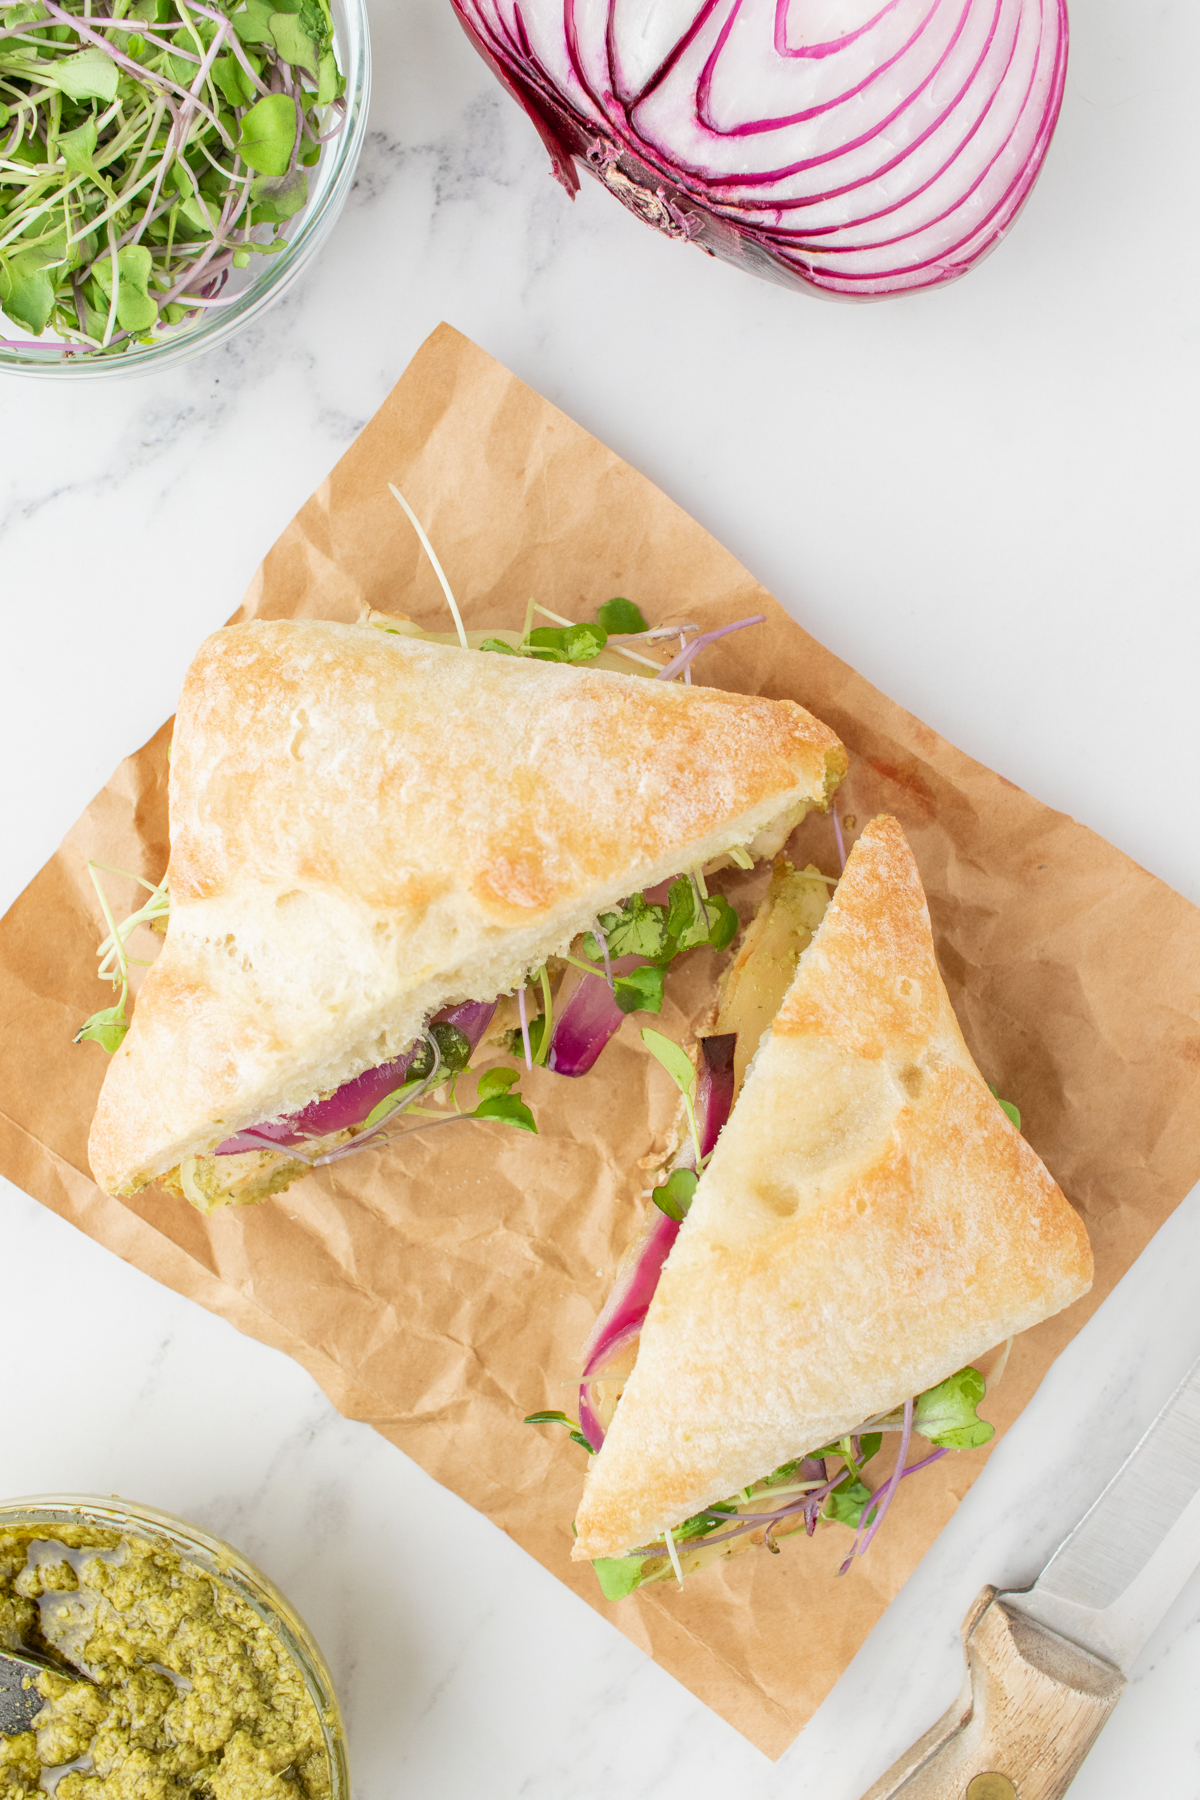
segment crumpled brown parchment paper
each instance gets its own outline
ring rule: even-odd
[[[778,1757],[820,1702],[980,1471],[986,1451],[952,1455],[903,1490],[870,1556],[844,1581],[832,1576],[849,1538],[840,1526],[787,1542],[781,1557],[749,1552],[679,1590],[664,1584],[607,1608],[590,1571],[568,1561],[584,1456],[559,1433],[525,1428],[522,1415],[547,1405],[573,1411],[577,1356],[642,1209],[640,1159],[666,1147],[675,1093],[628,1021],[591,1076],[575,1083],[538,1071],[523,1080],[541,1135],[477,1122],[334,1165],[262,1206],[205,1218],[155,1189],[124,1203],[101,1194],[88,1175],[86,1136],[106,1057],[71,1036],[109,993],[96,982],[94,948],[104,930],[84,864],[89,856],[159,879],[167,859],[167,725],[115,775],[0,925],[0,1170],[124,1259],[298,1359],[345,1414],[368,1422],[490,1518],[769,1755]],[[651,621],[690,617],[709,627],[762,610],[769,620],[706,651],[700,678],[713,685],[797,698],[837,730],[852,754],[840,806],[859,823],[885,808],[900,817],[923,873],[948,988],[981,1070],[1021,1107],[1026,1133],[1088,1223],[1098,1266],[1091,1296],[1018,1340],[1003,1384],[985,1410],[1001,1430],[1025,1404],[1053,1359],[1200,1175],[1200,912],[1100,838],[964,756],[812,640],[711,537],[640,475],[452,329],[443,325],[424,345],[382,408],[268,554],[237,616],[356,618],[362,602],[449,629],[437,583],[386,484],[395,481],[427,526],[470,625],[520,625],[529,594],[566,616],[587,617],[612,594],[631,596]],[[710,1001],[716,962],[704,951],[674,973],[660,1028],[679,1039]],[[797,852],[835,870],[831,827],[815,817],[796,834]]]

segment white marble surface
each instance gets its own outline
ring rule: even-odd
[[[546,174],[540,145],[463,40],[444,0],[376,0],[373,122],[357,188],[322,262],[255,333],[180,372],[114,386],[3,383],[0,497],[4,669],[0,904],[15,897],[116,762],[167,715],[195,643],[230,612],[264,550],[388,390],[427,331],[446,317],[644,470],[726,542],[809,628],[954,741],[1102,832],[1193,898],[1200,898],[1195,703],[1200,612],[1196,605],[1197,238],[1189,154],[1200,19],[1183,1],[1075,0],[1073,59],[1062,123],[1045,175],[1012,239],[952,291],[866,309],[826,305],[773,289],[651,234],[590,183],[572,208]],[[444,1800],[768,1800],[801,1794],[852,1800],[946,1704],[959,1682],[958,1620],[982,1582],[1029,1578],[1200,1349],[1200,1196],[1193,1195],[1074,1345],[811,1726],[775,1768],[480,1519],[364,1427],[340,1420],[301,1370],[119,1263],[12,1188],[0,1191],[0,1259],[31,1277],[7,1288],[0,1337],[9,1370],[0,1491],[115,1490],[188,1514],[238,1542],[290,1591],[328,1649],[347,1705],[359,1800],[437,1793]],[[1199,1791],[1200,1579],[1165,1620],[1072,1795],[1098,1800]]]

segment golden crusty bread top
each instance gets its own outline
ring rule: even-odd
[[[256,621],[223,629],[204,643],[187,676],[175,725],[171,774],[170,922],[165,943],[138,996],[131,1029],[109,1066],[90,1140],[92,1168],[103,1188],[127,1193],[250,1124],[296,1110],[408,1046],[431,1011],[460,1000],[508,992],[620,897],[748,840],[789,806],[824,803],[847,765],[837,737],[796,704],[437,645],[373,628],[312,621]]]
[[[1093,1266],[1085,1229],[1040,1160],[996,1103],[968,1053],[937,968],[929,917],[916,865],[898,822],[885,815],[864,830],[705,1170],[648,1312],[636,1360],[604,1444],[589,1466],[574,1553],[580,1559],[612,1556],[657,1539],[685,1518],[941,1381],[993,1345],[1055,1312],[1088,1290]]]

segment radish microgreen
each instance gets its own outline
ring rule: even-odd
[[[679,1089],[683,1099],[694,1149],[696,1170],[702,1169],[706,1159],[702,1156],[694,1104],[694,1092],[697,1072],[687,1054],[672,1040],[650,1028],[643,1028],[641,1032],[642,1041],[664,1068]]]
[[[260,0],[238,10],[238,0],[42,0],[0,11],[0,304],[8,318],[38,339],[50,329],[65,341],[65,357],[126,352],[217,305],[232,270],[288,247],[279,228],[308,202],[307,175],[345,116],[328,0],[280,0],[279,10]]]
[[[127,871],[89,860],[88,870],[96,890],[109,934],[98,947],[98,976],[121,990],[117,1003],[92,1015],[75,1036],[74,1042],[95,1041],[111,1054],[119,1047],[128,1029],[126,1006],[129,993],[129,971],[131,966],[147,966],[147,959],[129,957],[125,942],[139,925],[157,926],[164,923],[169,915],[170,903],[166,879],[157,884]],[[143,906],[117,922],[100,877],[101,872],[120,876],[147,890],[149,897]]]

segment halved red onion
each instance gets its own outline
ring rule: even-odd
[[[1037,177],[1057,120],[1065,78],[1068,32],[1065,0],[674,0],[649,7],[641,0],[452,0],[470,40],[535,123],[567,193],[578,192],[577,163],[588,169],[644,221],[768,279],[834,296],[873,300],[958,278],[992,249],[1015,220]]]
[[[338,1088],[334,1093],[295,1113],[248,1128],[219,1144],[216,1155],[229,1155],[271,1147],[290,1148],[361,1124],[381,1101],[403,1084],[412,1063],[423,1045],[420,1039],[401,1056],[369,1070]],[[455,1025],[468,1038],[473,1052],[483,1037],[496,1011],[496,1002],[469,1001],[437,1013],[429,1022]]]

